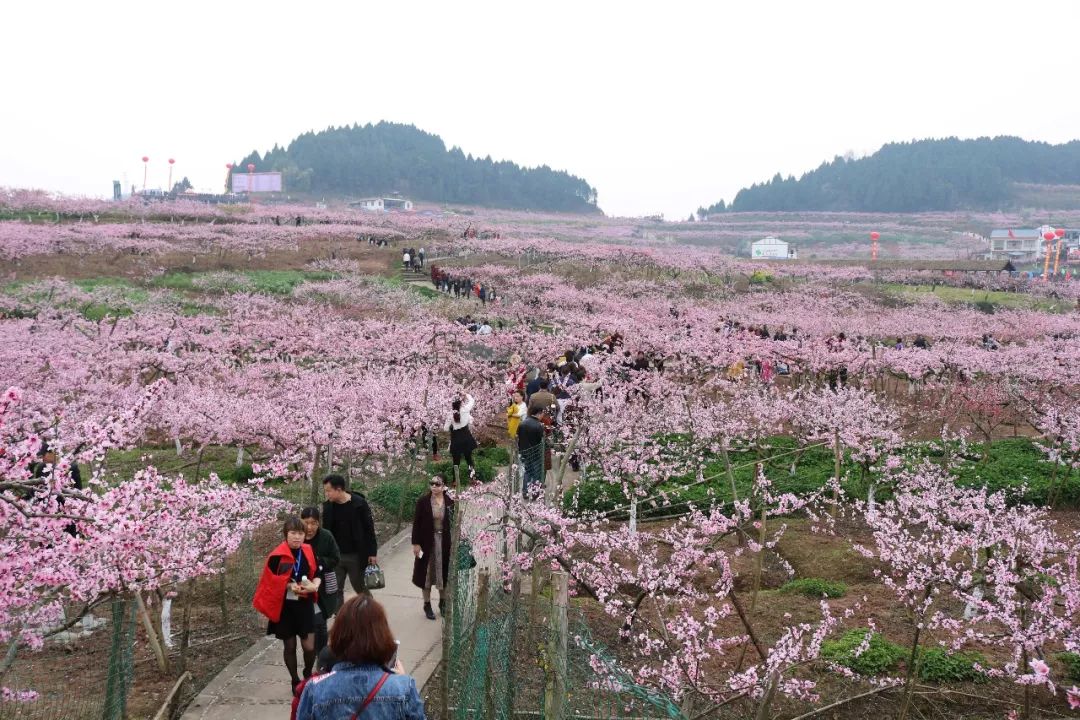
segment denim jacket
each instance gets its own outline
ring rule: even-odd
[[[348,662],[338,662],[330,673],[313,677],[305,687],[297,709],[297,720],[349,720],[360,707],[365,699],[384,673],[384,668],[373,664],[358,665]],[[407,675],[398,675],[391,673],[358,720],[425,720],[424,704],[419,695],[414,679]]]

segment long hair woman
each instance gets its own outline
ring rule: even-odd
[[[382,606],[367,594],[360,594],[349,599],[339,611],[330,632],[330,648],[337,660],[332,672],[315,678],[304,687],[297,710],[297,720],[347,720],[358,717],[383,718],[400,718],[404,720],[425,720],[424,707],[413,678],[405,674],[401,662],[396,658],[397,646]]]
[[[452,411],[445,422],[444,430],[450,433],[450,447],[453,465],[457,468],[464,457],[472,478],[476,474],[472,454],[473,450],[477,447],[477,443],[472,434],[470,427],[472,421],[471,411],[475,404],[473,397],[467,393],[464,402],[459,399],[455,399],[452,404]]]
[[[445,480],[441,475],[435,475],[429,482],[430,490],[418,499],[415,508],[411,539],[414,556],[414,565],[412,579],[413,584],[423,590],[423,611],[429,620],[436,619],[431,603],[431,592],[433,587],[438,589],[440,613],[445,614],[445,600],[443,594],[449,570],[450,546],[450,534],[453,514],[454,500],[447,495]]]
[[[291,677],[294,692],[301,681],[297,671],[296,640],[300,638],[304,659],[304,677],[311,676],[316,655],[314,633],[314,608],[322,578],[316,577],[320,570],[312,547],[304,542],[306,533],[303,523],[297,516],[288,516],[284,522],[283,531],[284,541],[269,554],[253,599],[253,607],[269,619],[267,632],[282,640],[284,660]]]

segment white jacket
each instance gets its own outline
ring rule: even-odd
[[[453,411],[450,413],[444,425],[444,431],[449,431],[462,428],[471,424],[471,411],[475,403],[471,395],[466,395],[466,399],[462,404],[459,412],[460,422],[454,423]]]

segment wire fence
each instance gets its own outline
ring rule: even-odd
[[[266,631],[265,621],[250,605],[266,553],[281,540],[278,527],[270,527],[244,540],[236,553],[214,559],[222,571],[207,578],[141,595],[142,607],[134,595],[118,597],[98,605],[70,628],[47,640],[42,650],[20,649],[17,659],[0,680],[0,685],[14,691],[35,691],[36,699],[21,702],[7,697],[0,699],[0,720],[123,720],[129,717],[153,717],[170,686],[189,669],[195,678],[180,699],[193,696],[199,687]],[[166,666],[162,671],[155,643]]]
[[[598,608],[585,601],[570,601],[568,575],[535,563],[530,574],[503,579],[494,558],[481,564],[472,556],[470,539],[481,525],[492,528],[483,518],[470,518],[467,508],[456,534],[460,538],[451,580],[453,591],[444,633],[441,699],[442,716],[450,720],[508,720],[519,717],[589,720],[632,718],[685,718],[673,700],[635,682],[620,662],[616,651],[597,638],[596,629],[601,626],[610,633],[610,622]],[[544,443],[520,450],[512,449],[509,471],[502,479],[504,491],[548,504],[560,502],[572,448]],[[523,549],[506,547],[504,554]]]
[[[563,719],[684,718],[677,704],[666,696],[637,683],[620,665],[615,652],[594,638],[587,613],[569,602],[566,574],[537,571],[505,587],[484,569],[470,568],[468,551],[458,553],[456,585],[444,651],[444,717],[450,720],[508,720],[516,716]]]

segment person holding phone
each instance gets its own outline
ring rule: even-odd
[[[396,659],[398,645],[393,637],[382,605],[365,593],[349,598],[338,612],[330,632],[330,648],[337,660],[331,672],[313,677],[304,687],[296,712],[296,720],[348,720],[352,718],[399,718],[403,720],[425,720],[424,706],[414,679],[405,673],[401,661]]]
[[[253,600],[254,608],[269,619],[267,634],[271,634],[283,641],[283,653],[285,664],[290,674],[294,694],[301,681],[297,669],[296,641],[299,637],[304,657],[304,678],[311,676],[315,659],[314,612],[321,580],[317,575],[319,570],[314,553],[310,545],[305,544],[305,526],[299,517],[289,515],[283,525],[284,541],[270,553],[264,566]]]

